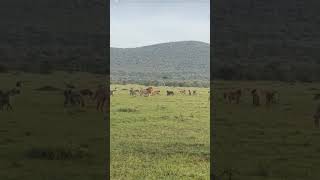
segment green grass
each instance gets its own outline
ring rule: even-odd
[[[216,82],[214,91],[216,99],[216,140],[214,156],[216,163],[218,175],[223,171],[230,168],[236,169],[240,173],[233,176],[235,180],[298,180],[304,179],[311,180],[318,180],[320,176],[320,171],[318,170],[320,166],[320,129],[313,127],[313,114],[315,110],[317,102],[312,100],[313,94],[319,92],[320,88],[320,84],[308,83],[299,83],[292,86],[288,83],[272,82]],[[280,94],[280,103],[267,108],[265,105],[255,108],[251,104],[251,98],[249,92],[245,92],[239,105],[224,103],[222,92],[233,87],[236,88],[250,88],[271,89],[278,90]]]
[[[103,114],[96,111],[94,102],[90,102],[86,108],[63,108],[63,102],[64,98],[61,90],[65,89],[64,82],[72,82],[80,88],[87,88],[94,89],[100,84],[105,82],[105,76],[99,76],[83,73],[70,74],[59,72],[49,75],[15,73],[0,74],[1,90],[14,88],[16,81],[21,80],[27,81],[22,88],[22,93],[12,98],[13,112],[0,112],[0,180],[68,180],[72,179],[79,180],[99,180],[105,178],[105,133]],[[207,89],[194,88],[199,91],[199,96],[177,95],[168,98],[163,91],[160,96],[146,97],[129,97],[129,91],[117,91],[111,100],[111,178],[116,179],[209,179],[209,105]],[[129,85],[125,86],[115,85],[120,89],[133,87],[138,85]],[[168,89],[176,91],[173,87]]]
[[[209,138],[210,131],[209,124],[209,112],[208,89],[200,88],[190,88],[197,89],[199,95],[195,96],[183,95],[177,94],[173,96],[166,96],[166,90],[172,90],[176,93],[183,88],[155,87],[161,90],[160,95],[147,97],[139,96],[135,97],[129,96],[129,91],[120,89],[140,88],[136,85],[112,85],[111,89],[117,87],[118,90],[111,99],[111,179],[147,179],[153,180],[164,179],[168,180],[173,179],[209,179],[209,163],[210,159]]]
[[[60,73],[55,73],[51,75],[25,74],[0,74],[1,90],[14,88],[16,80],[22,80],[27,81],[22,88],[22,93],[14,97],[12,103],[14,112],[0,111],[0,180],[67,180],[74,179],[78,180],[99,179],[104,179],[105,175],[105,144],[103,114],[95,111],[94,104],[89,104],[87,108],[82,109],[78,108],[63,108],[63,92],[45,88],[41,91],[37,91],[36,89],[47,86],[64,89],[64,82],[72,81],[81,88],[96,88],[98,84],[105,82],[105,76],[101,77],[83,73],[72,74]]]

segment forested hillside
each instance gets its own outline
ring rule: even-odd
[[[212,72],[215,79],[238,79],[261,80],[273,80],[292,81],[296,80],[303,81],[320,81],[320,54],[318,51],[320,36],[320,17],[318,11],[317,1],[285,0],[281,1],[269,0],[245,0],[241,1],[235,0],[227,0],[223,1],[213,1],[214,31],[213,68]]]
[[[154,45],[135,48],[110,48],[111,64],[111,79],[115,81],[155,81],[162,82],[163,80],[168,81],[182,81],[186,82],[191,81],[197,81],[199,82],[204,81],[208,82],[210,73],[210,49],[209,44],[201,42],[191,41],[184,41],[180,42],[174,42],[158,44]]]

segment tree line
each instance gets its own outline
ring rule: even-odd
[[[279,62],[273,61],[275,62],[253,63],[249,64],[242,63],[216,64],[211,72],[214,79],[219,80],[262,80],[279,81],[283,81],[287,82],[290,81],[313,82],[320,80],[320,63],[304,61],[292,63],[284,62]]]

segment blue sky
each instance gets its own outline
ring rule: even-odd
[[[111,47],[122,47],[120,48],[136,47],[166,42],[191,40],[195,41],[210,42],[210,0],[110,0],[111,15],[110,38]]]

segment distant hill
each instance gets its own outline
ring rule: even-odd
[[[214,66],[211,72],[215,79],[238,80],[263,80],[300,81],[310,82],[315,81],[320,81],[320,59],[319,46],[320,34],[319,30],[320,26],[319,20],[320,16],[315,0],[306,1],[296,0],[285,0],[279,1],[261,0],[257,1],[251,0],[228,0],[224,1],[214,1],[212,5],[214,14],[214,37],[213,62]]]
[[[0,8],[1,15],[0,18],[1,23],[0,34],[0,66],[4,69],[13,69],[36,73],[39,72],[44,72],[50,69],[68,71],[84,71],[96,73],[105,73],[107,65],[105,48],[109,47],[106,44],[108,35],[107,28],[108,30],[107,19],[107,1],[80,0],[74,1],[54,0],[32,1],[22,1],[2,0]],[[44,69],[40,68],[47,67]]]
[[[164,79],[176,81],[208,81],[210,74],[210,46],[206,43],[194,41],[182,41],[178,42],[174,42],[164,43],[141,47],[133,48],[110,48],[111,64],[110,68],[111,74],[111,79],[114,81],[160,81]]]

